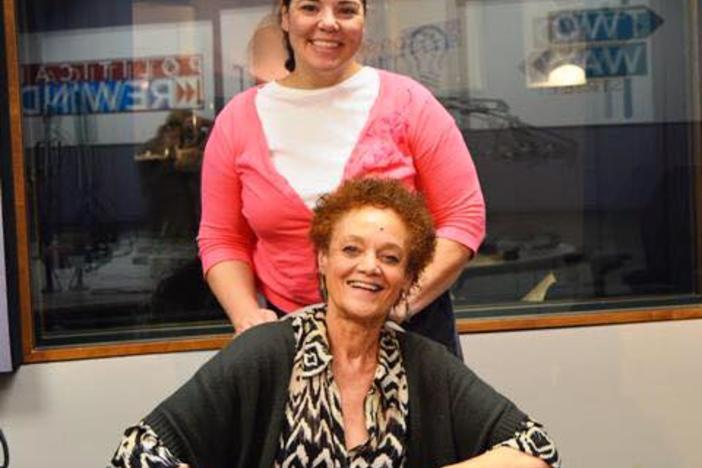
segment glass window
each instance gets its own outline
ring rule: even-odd
[[[214,22],[219,15],[192,2],[41,1],[20,3],[23,29],[20,38],[22,90],[27,177],[31,213],[33,302],[38,345],[54,345],[205,333],[228,328],[228,322],[204,283],[194,241],[199,217],[199,171],[203,147],[215,114],[216,68],[222,62],[215,54]]]
[[[451,290],[461,316],[468,317],[689,303],[698,301],[696,167],[699,150],[699,57],[694,56],[699,27],[694,2],[563,0],[370,0],[362,62],[411,76],[428,87],[454,116],[470,148],[481,179],[488,209],[488,235],[482,247]],[[215,115],[236,92],[275,77],[281,59],[277,36],[267,36],[266,27],[275,23],[270,0],[196,1],[18,0],[21,92],[31,243],[32,300],[37,345],[45,346],[204,334],[231,330],[228,322],[203,280],[194,241],[199,219],[199,172],[203,147]]]
[[[469,1],[456,8],[461,40],[451,40],[450,28],[436,55],[446,50],[445,65],[432,66],[437,93],[460,122],[483,182],[488,208],[488,236],[479,254],[452,289],[457,301],[469,309],[470,315],[504,313],[538,312],[678,304],[699,300],[695,253],[696,217],[694,168],[700,152],[694,141],[699,128],[699,113],[695,114],[697,58],[690,54],[695,39],[694,2],[636,1],[614,2],[580,1]],[[451,43],[462,52],[451,54]],[[452,76],[451,59],[458,72]]]

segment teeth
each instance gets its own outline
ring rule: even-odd
[[[349,285],[366,290],[372,291],[373,292],[377,292],[381,290],[382,288],[378,285],[370,283],[367,283],[359,281],[349,281]]]
[[[340,46],[341,45],[337,42],[320,40],[312,40],[314,41],[310,41],[316,46],[326,48],[335,48]]]

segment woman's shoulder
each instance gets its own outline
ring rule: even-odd
[[[294,353],[295,343],[293,329],[289,320],[281,320],[255,326],[235,336],[229,344],[219,353],[220,359],[250,363],[259,362],[272,362],[282,359],[281,364],[289,361]]]
[[[259,88],[254,86],[236,94],[231,98],[217,116],[218,120],[224,117],[232,117],[236,115],[240,115],[243,113],[254,111],[254,100]]]
[[[384,70],[378,70],[380,78],[380,88],[379,101],[383,103],[379,108],[387,110],[398,110],[407,117],[408,121],[411,125],[418,121],[418,116],[427,109],[427,105],[432,110],[438,102],[430,90],[420,83],[411,77],[404,75]]]
[[[254,100],[256,95],[257,87],[252,87],[241,92],[232,97],[220,112],[216,115],[214,128],[209,137],[211,141],[223,142],[231,148],[237,148],[240,143],[244,140],[245,136],[251,134],[252,127],[257,122],[255,104]]]
[[[414,361],[415,360],[422,361],[429,360],[439,362],[457,361],[456,357],[448,351],[446,347],[426,337],[413,332],[406,331],[398,334],[401,347],[406,360]]]
[[[433,378],[439,376],[452,376],[463,375],[473,377],[474,373],[465,363],[449,351],[445,346],[419,334],[411,332],[404,332],[399,335],[403,358],[406,366],[426,378]]]
[[[432,92],[422,84],[409,76],[381,69],[377,69],[380,77],[381,85],[386,93],[400,94],[406,92],[417,94],[423,96],[432,96]]]

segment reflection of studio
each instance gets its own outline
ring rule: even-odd
[[[701,325],[699,161],[701,146],[702,11],[698,2],[561,0],[366,0],[363,20],[355,31],[345,26],[362,0],[291,0],[309,16],[281,19],[287,0],[86,1],[4,0],[0,69],[0,152],[7,157],[0,173],[2,237],[0,248],[0,364],[0,388],[0,426],[15,466],[43,466],[55,460],[75,460],[74,466],[105,465],[120,434],[184,383],[241,329],[257,324],[236,320],[206,275],[221,259],[250,263],[246,295],[234,286],[223,287],[272,320],[324,299],[324,283],[308,233],[316,200],[353,175],[391,175],[426,196],[439,238],[455,241],[469,252],[446,277],[441,294],[413,309],[414,292],[393,306],[392,315],[408,330],[420,323],[418,313],[438,298],[453,306],[440,333],[468,367],[545,425],[568,466],[698,466],[699,455],[692,449],[702,434],[693,419],[700,380],[697,361]],[[348,45],[366,83],[334,95],[335,82],[311,81],[285,95],[294,71],[285,62],[314,44],[331,56]],[[238,212],[251,230],[219,230],[247,245],[236,253],[203,254],[203,174],[232,174],[241,184],[211,189],[225,212]],[[205,148],[215,139],[221,158],[208,167]],[[483,201],[463,204],[451,197],[469,191]],[[392,92],[363,94],[376,79]],[[333,7],[321,28],[312,18],[328,5]],[[296,100],[310,90],[320,95],[301,108]],[[253,96],[251,106],[232,104],[234,96]],[[467,161],[474,167],[474,181],[464,177]],[[39,438],[48,445],[40,451],[30,448]],[[473,222],[484,214],[484,230]],[[267,182],[252,185],[254,174]],[[290,99],[287,108],[274,99]]]

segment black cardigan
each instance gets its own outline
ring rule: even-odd
[[[286,320],[253,327],[242,334],[205,364],[193,377],[144,419],[151,426],[174,455],[194,468],[242,467],[271,467],[274,462],[286,402],[293,358],[296,351],[291,321]],[[399,333],[409,389],[408,467],[426,467],[441,466],[469,459],[512,437],[526,416],[509,401],[480,379],[442,346],[413,333]]]

